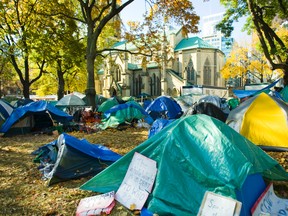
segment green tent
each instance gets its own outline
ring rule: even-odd
[[[280,92],[280,94],[286,103],[288,103],[288,85],[286,85]]]
[[[114,128],[118,127],[121,123],[129,122],[130,123],[134,120],[138,120],[146,118],[148,114],[141,106],[141,105],[134,101],[128,101],[127,103],[121,104],[116,105],[105,112],[104,115],[105,118],[102,120],[102,124],[98,126],[103,130],[109,127]]]
[[[97,111],[100,112],[104,113],[104,112],[108,110],[114,106],[119,104],[119,103],[116,97],[112,97],[114,98],[110,98],[102,103],[98,108]]]
[[[103,193],[111,191],[117,191],[125,175],[135,151],[156,161],[158,170],[153,189],[145,205],[152,212],[161,215],[197,215],[200,206],[205,192],[209,191],[233,198],[236,198],[236,191],[241,189],[247,177],[253,174],[260,174],[269,180],[288,180],[288,173],[280,166],[278,162],[265,153],[262,149],[258,147],[224,123],[212,117],[202,114],[198,114],[179,118],[160,131],[157,136],[153,136],[135,148],[113,164],[82,185],[80,189],[93,191]]]

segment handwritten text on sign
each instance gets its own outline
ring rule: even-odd
[[[234,216],[239,215],[241,207],[242,204],[238,201],[221,195],[210,192],[206,192],[199,211],[198,216]]]
[[[156,162],[136,152],[135,153],[130,164],[123,181],[115,195],[115,199],[123,205],[128,208],[137,209],[142,209],[142,208],[146,201],[150,192],[151,192],[156,175],[157,171]]]

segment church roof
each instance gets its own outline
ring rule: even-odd
[[[176,46],[174,50],[175,51],[185,50],[189,49],[202,48],[206,48],[217,49],[200,38],[196,36],[195,37],[187,38],[182,39]]]

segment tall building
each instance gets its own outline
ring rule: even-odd
[[[214,14],[207,16],[203,17],[202,35],[202,39],[208,43],[216,48],[220,49],[225,55],[226,57],[229,56],[230,52],[231,52],[234,41],[234,39],[230,37],[228,38],[224,37],[222,33],[218,30],[216,29],[216,25],[222,20],[224,13],[223,11],[222,13]]]

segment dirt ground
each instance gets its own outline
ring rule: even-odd
[[[80,190],[79,187],[84,183],[92,177],[83,178],[60,183],[48,187],[45,181],[41,178],[41,174],[37,168],[38,164],[32,162],[36,155],[31,155],[32,152],[45,144],[57,139],[58,135],[48,135],[42,134],[40,135],[26,135],[16,136],[9,138],[0,137],[0,215],[45,215],[66,216],[75,215],[76,209],[80,200],[83,198],[95,195],[93,192]],[[148,135],[147,129],[141,128],[129,128],[124,130],[109,129],[95,133],[90,134],[77,132],[69,133],[73,136],[80,138],[86,138],[90,143],[101,144],[122,155],[126,153],[147,139]],[[288,171],[288,153],[276,153],[268,152],[274,158]],[[278,195],[284,198],[288,198],[288,187],[287,183],[282,182],[274,184],[274,188]],[[126,209],[118,203],[114,208],[111,215],[132,215],[135,214]]]

